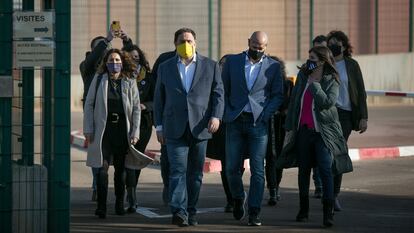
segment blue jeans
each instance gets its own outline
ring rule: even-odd
[[[264,186],[265,182],[264,175],[264,160],[266,153],[268,138],[268,126],[265,122],[260,122],[254,125],[254,120],[252,114],[242,114],[236,120],[226,125],[226,171],[231,193],[234,199],[244,199],[244,191],[242,179],[242,175],[240,168],[243,164],[243,156],[247,153],[250,159],[250,169],[251,173],[250,182],[250,186],[248,198],[249,214],[258,214],[260,211],[261,203],[263,198]],[[247,146],[247,151],[242,150]]]
[[[319,172],[318,167],[314,167],[313,170],[313,176],[312,176],[314,183],[315,188],[322,188],[322,183]]]
[[[298,153],[298,160],[299,172],[298,176],[299,190],[299,195],[302,197],[309,197],[309,192],[310,174],[312,167],[317,165],[322,182],[323,192],[323,199],[333,200],[333,179],[332,168],[333,158],[329,150],[326,146],[320,134],[311,129],[301,126],[298,132],[296,145]]]
[[[169,181],[170,206],[172,214],[180,213],[187,215],[196,215],[196,205],[198,201],[200,189],[202,184],[203,170],[207,145],[207,140],[201,140],[194,138],[188,125],[182,137],[175,139],[167,138],[166,141],[167,151],[170,168]]]

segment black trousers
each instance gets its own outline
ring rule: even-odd
[[[149,116],[144,115],[147,114],[152,114],[149,112],[144,112],[146,113],[142,113],[141,119],[140,130],[140,137],[138,142],[134,146],[137,150],[143,153],[145,153],[146,148],[150,140],[152,132],[152,128],[151,117]],[[136,188],[141,171],[142,170],[127,169],[126,170],[126,184],[127,188],[133,187]]]
[[[283,174],[283,169],[276,169],[276,161],[282,150],[285,135],[285,131],[283,127],[286,117],[279,114],[272,117],[269,125],[269,137],[266,156],[265,172],[266,178],[267,187],[269,190],[278,188],[280,184]]]
[[[104,193],[105,198],[108,188],[108,171],[109,165],[113,164],[115,170],[114,174],[114,178],[115,194],[117,198],[123,198],[125,191],[125,181],[124,177],[125,165],[125,156],[128,150],[128,141],[126,125],[126,121],[125,117],[120,117],[117,123],[115,123],[108,120],[105,130],[102,143],[103,165],[101,168],[99,168],[97,184],[98,192],[98,203],[99,201],[99,196]]]
[[[344,139],[345,137],[346,142],[348,142],[348,139],[351,133],[353,128],[352,121],[352,112],[337,108],[338,113],[339,117],[339,121],[340,121],[343,134]],[[334,195],[337,196],[340,192],[342,180],[342,174],[340,174],[334,176]]]

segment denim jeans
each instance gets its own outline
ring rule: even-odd
[[[309,197],[309,193],[310,173],[313,166],[317,165],[322,182],[323,192],[323,198],[327,200],[333,200],[333,181],[332,168],[333,158],[329,150],[324,143],[321,134],[305,127],[301,126],[298,133],[297,138],[298,163],[299,169],[298,181],[299,185],[299,195],[302,197]]]
[[[207,140],[201,140],[194,138],[188,125],[183,136],[177,139],[167,138],[166,142],[168,157],[170,167],[169,182],[170,206],[172,214],[180,213],[187,215],[196,215],[196,207],[202,182],[204,164],[207,145]]]
[[[313,176],[312,176],[314,183],[315,188],[322,188],[322,180],[321,180],[319,172],[318,167],[314,167],[313,170]]]
[[[250,179],[250,186],[248,198],[249,214],[259,214],[263,196],[265,180],[264,177],[264,160],[266,153],[268,138],[268,126],[265,122],[260,122],[255,125],[253,117],[250,113],[246,115],[241,115],[234,121],[226,125],[226,171],[229,183],[231,193],[234,199],[244,199],[244,191],[242,179],[242,175],[240,168],[243,163],[243,158],[246,153],[243,149],[247,147],[247,154],[249,155],[251,176]]]

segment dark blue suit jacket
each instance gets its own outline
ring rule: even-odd
[[[281,74],[280,64],[267,56],[263,57],[262,65],[257,78],[250,91],[249,91],[246,83],[245,72],[246,53],[245,52],[235,55],[231,55],[227,58],[222,71],[222,77],[225,89],[225,112],[223,118],[225,122],[232,122],[239,116],[248,102],[250,103],[254,117],[255,124],[262,122],[267,123],[270,118],[279,108],[283,101],[283,80]]]
[[[212,135],[207,131],[208,122],[212,116],[222,120],[224,109],[224,90],[218,63],[197,53],[196,66],[191,88],[187,94],[181,80],[177,65],[178,57],[177,55],[162,63],[159,67],[157,73],[158,75],[154,99],[154,105],[155,125],[163,125],[163,133],[166,138],[171,138],[176,139],[182,137],[188,123],[193,136],[201,140],[211,138]]]

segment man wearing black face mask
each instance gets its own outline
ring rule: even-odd
[[[268,131],[269,119],[273,115],[283,102],[283,80],[281,74],[280,64],[276,61],[263,54],[267,46],[268,38],[265,32],[258,31],[253,33],[248,41],[249,50],[236,55],[229,55],[224,65],[222,72],[222,76],[225,89],[225,113],[223,118],[226,123],[226,164],[225,169],[234,203],[233,215],[236,220],[242,220],[246,213],[245,206],[247,195],[243,190],[242,175],[240,167],[246,153],[243,149],[247,147],[247,153],[250,159],[251,180],[248,198],[248,213],[249,215],[248,226],[260,226],[261,222],[259,217],[264,190],[264,160],[266,153],[268,138]]]
[[[366,99],[366,94],[361,70],[357,61],[351,58],[352,48],[345,33],[341,31],[331,31],[327,37],[328,47],[331,51],[335,59],[335,66],[338,71],[340,79],[339,96],[336,105],[344,137],[347,142],[352,130],[359,131],[361,134],[367,130],[367,125],[368,115]],[[342,209],[339,202],[338,197],[340,191],[342,179],[342,174],[334,176],[335,211],[339,211]]]

